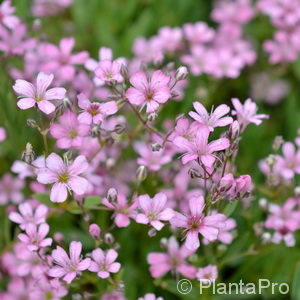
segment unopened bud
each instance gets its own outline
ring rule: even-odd
[[[64,239],[64,238],[63,234],[59,232],[55,232],[53,236],[53,240],[54,239],[56,243],[61,243]]]
[[[179,81],[186,79],[188,75],[188,71],[186,67],[184,66],[180,66],[176,71],[175,78],[178,82]]]
[[[300,197],[300,186],[297,186],[296,188],[295,186],[294,193],[296,197]]]
[[[274,151],[278,151],[283,143],[284,143],[284,141],[282,137],[283,136],[276,136],[273,143],[272,147]]]
[[[263,210],[267,209],[268,205],[268,200],[265,198],[260,198],[259,200],[259,204],[260,208],[265,209]]]
[[[32,128],[38,128],[39,127],[34,119],[28,119],[26,120],[27,126],[28,126]]]
[[[162,146],[161,145],[157,143],[153,143],[151,146],[153,152],[157,152],[161,150],[162,148]]]
[[[162,238],[160,241],[160,247],[165,250],[167,249],[168,243],[168,239],[166,238]]]
[[[151,237],[152,237],[156,236],[157,232],[155,228],[151,228],[148,232],[148,236]]]
[[[23,151],[21,159],[25,162],[29,164],[31,164],[36,158],[35,151],[34,153],[33,148],[31,144],[27,142],[25,150]]]
[[[166,70],[169,71],[169,72],[174,70],[175,68],[175,63],[173,62],[169,62],[166,66]]]
[[[262,239],[264,243],[267,243],[271,241],[272,237],[270,233],[268,232],[264,232],[262,235]]]
[[[100,133],[100,126],[98,125],[94,125],[91,130],[91,136],[94,137],[98,137]]]
[[[192,179],[196,178],[200,178],[202,177],[198,170],[197,170],[193,168],[189,169],[188,173]]]
[[[158,118],[158,114],[156,112],[152,112],[154,113],[150,113],[147,117],[147,119],[149,122],[153,122]]]
[[[125,80],[128,79],[129,75],[128,69],[126,65],[125,64],[121,64],[120,72],[122,76]]]
[[[116,189],[114,188],[110,188],[107,193],[107,200],[112,203],[116,203],[118,195],[118,193]]]
[[[270,155],[266,158],[266,162],[269,167],[271,167],[275,164],[276,160],[276,157],[272,154]]]
[[[89,228],[89,233],[91,236],[92,237],[97,240],[98,239],[100,238],[101,229],[100,228],[97,224],[94,223],[90,225]]]
[[[114,132],[118,133],[116,134],[121,134],[125,131],[126,127],[126,125],[121,123],[119,124],[117,124],[114,129]]]
[[[139,166],[136,172],[136,177],[139,182],[141,182],[145,180],[147,176],[147,169],[144,165],[140,165],[142,166]]]
[[[229,137],[231,140],[235,140],[239,136],[240,132],[240,126],[238,122],[238,121],[235,120],[231,125],[229,131]]]
[[[115,239],[114,238],[112,234],[110,233],[106,233],[104,237],[104,241],[105,243],[110,245],[113,244]]]
[[[34,31],[38,31],[41,30],[42,26],[42,22],[41,19],[38,18],[34,20],[33,23],[32,28]]]
[[[107,169],[110,169],[114,167],[116,162],[117,161],[113,158],[108,158],[106,161],[106,165]]]

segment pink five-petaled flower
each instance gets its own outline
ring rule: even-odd
[[[150,265],[150,270],[152,277],[156,278],[162,276],[170,270],[174,270],[181,274],[185,277],[190,278],[195,278],[196,271],[195,267],[187,264],[185,259],[193,253],[193,251],[187,249],[185,246],[179,247],[178,243],[175,237],[171,237],[168,241],[167,248],[167,253],[159,253],[155,252],[148,255],[147,260]]]
[[[107,199],[105,198],[102,202],[102,204],[114,211],[114,220],[117,227],[126,227],[129,225],[130,221],[130,217],[133,218],[135,214],[135,208],[138,206],[137,201],[134,201],[134,202],[130,204],[126,198],[127,197],[123,194],[118,193],[117,198],[115,202],[111,202]]]
[[[101,278],[107,278],[111,275],[108,273],[116,273],[120,270],[121,264],[115,261],[118,255],[118,254],[114,249],[110,249],[106,252],[99,248],[96,249],[92,251],[92,260],[89,269],[89,271],[93,272],[97,272],[97,275]]]
[[[88,258],[82,259],[81,256],[82,246],[81,242],[76,241],[72,241],[70,245],[70,251],[69,249],[70,258],[64,249],[58,246],[55,250],[52,251],[52,257],[57,266],[53,266],[48,272],[48,275],[52,277],[59,278],[63,277],[63,280],[67,282],[67,283],[71,283],[80,272],[85,270],[89,268],[92,259]]]
[[[46,159],[46,168],[41,168],[37,171],[38,173],[37,179],[39,183],[48,184],[53,184],[50,195],[50,200],[53,202],[64,202],[67,198],[68,190],[72,190],[79,195],[83,195],[87,190],[89,186],[88,180],[79,175],[83,173],[88,169],[89,165],[83,155],[78,156],[73,163],[69,165],[64,162],[61,157],[54,153],[51,153]]]
[[[166,76],[162,71],[157,70],[152,74],[151,78],[147,78],[147,75],[143,72],[138,72],[130,77],[130,82],[133,87],[129,88],[126,92],[126,96],[131,104],[137,105],[141,105],[146,104],[146,113],[151,113],[155,112],[158,108],[160,104],[165,103],[171,96],[171,91],[168,85],[170,77]]]
[[[121,70],[121,66],[118,62],[105,59],[99,62],[98,66],[95,71],[96,76],[101,80],[106,83],[115,82],[121,82],[123,79],[120,72]]]
[[[56,87],[58,88],[52,88],[48,90],[47,89],[53,80],[54,76],[52,74],[50,75],[40,72],[37,76],[36,82],[35,86],[29,82],[21,79],[18,79],[13,87],[14,91],[22,98],[17,103],[18,107],[24,110],[32,107],[36,105],[40,110],[46,114],[52,113],[55,109],[55,105],[48,101],[55,100],[60,100],[65,97],[66,91],[64,88]]]
[[[33,208],[28,202],[24,202],[19,205],[19,211],[20,213],[15,212],[11,212],[9,215],[9,219],[14,222],[18,224],[19,224],[20,228],[24,230],[29,224],[39,225],[45,222],[45,219],[47,215],[48,210],[47,206],[46,206],[42,204],[38,205],[34,211]]]
[[[176,137],[173,142],[178,148],[186,152],[182,157],[182,163],[185,164],[191,161],[199,159],[199,160],[205,167],[210,168],[212,167],[217,157],[213,155],[214,152],[223,150],[229,147],[230,144],[228,138],[221,138],[212,142],[208,143],[208,139],[210,132],[209,128],[206,126],[202,126],[197,130],[195,137],[192,141],[185,138],[181,136]]]
[[[45,223],[43,223],[37,227],[36,225],[32,224],[28,224],[25,229],[26,234],[24,233],[19,234],[18,237],[23,243],[27,245],[27,248],[31,251],[35,251],[41,248],[49,246],[52,244],[52,238],[45,238],[47,235],[49,231],[49,225]]]
[[[146,294],[142,297],[139,297],[138,300],[163,300],[163,298],[161,297],[156,297],[156,295],[152,293],[148,293]]]
[[[203,105],[199,102],[194,102],[193,105],[196,112],[189,112],[189,114],[193,119],[201,124],[208,126],[211,132],[212,131],[213,131],[215,127],[221,127],[226,126],[232,123],[233,121],[232,117],[227,117],[225,116],[230,110],[229,106],[223,104],[219,106],[213,111],[209,114]]]
[[[254,103],[251,99],[247,99],[244,104],[241,104],[240,100],[236,98],[234,98],[231,100],[235,110],[232,111],[232,115],[236,115],[239,123],[243,131],[249,123],[253,123],[257,125],[259,125],[262,123],[262,119],[267,119],[269,116],[265,114],[256,114],[257,110],[257,106],[255,102]]]
[[[9,28],[11,29],[18,25],[20,23],[20,19],[12,14],[16,13],[15,12],[15,8],[11,6],[11,1],[9,0],[5,0],[0,6],[0,25],[1,23],[3,24]]]
[[[81,147],[82,143],[84,137],[88,135],[91,127],[87,124],[80,123],[77,118],[77,115],[71,111],[66,111],[59,119],[60,123],[53,123],[50,127],[50,132],[53,137],[57,139],[56,143],[57,147],[63,149],[67,149],[73,147]]]
[[[112,115],[116,113],[118,109],[117,105],[115,101],[111,101],[104,103],[92,102],[82,93],[78,95],[78,105],[82,110],[83,108],[84,112],[80,113],[78,117],[78,119],[81,123],[90,124],[92,123],[97,124],[101,123],[107,115]]]
[[[185,244],[188,249],[192,250],[196,250],[200,245],[198,234],[200,233],[203,237],[210,241],[217,240],[220,228],[224,227],[224,223],[227,218],[225,215],[217,213],[213,215],[207,216],[204,215],[203,212],[205,206],[205,202],[203,196],[198,197],[194,197],[189,200],[189,207],[190,213],[186,216],[180,213],[176,212],[174,216],[170,221],[171,225],[177,227],[186,228],[187,231],[186,236],[186,240]]]
[[[212,282],[216,280],[218,276],[218,270],[216,266],[214,265],[208,265],[208,266],[201,268],[198,269],[196,276],[201,282],[206,283]]]
[[[149,224],[154,227],[158,231],[162,229],[164,225],[161,221],[167,221],[171,220],[174,215],[174,211],[170,208],[166,208],[167,196],[163,193],[157,193],[152,199],[147,195],[142,195],[138,197],[139,204],[141,209],[141,212],[137,214],[136,219],[136,223]]]

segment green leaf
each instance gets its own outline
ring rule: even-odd
[[[229,203],[227,204],[224,210],[224,214],[229,217],[234,211],[236,208],[239,201],[237,200],[233,201],[235,202]]]
[[[293,300],[299,300],[300,298],[300,262],[298,262],[296,268],[293,280],[292,287],[291,295]]]
[[[56,207],[54,203],[50,201],[50,199],[49,194],[43,193],[45,194],[33,194],[32,196],[33,198],[38,200],[39,201],[49,207]]]
[[[101,202],[101,197],[97,196],[88,196],[90,197],[86,197],[84,202],[84,206],[88,208],[91,207],[98,206]]]

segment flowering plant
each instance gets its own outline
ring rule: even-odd
[[[162,26],[149,38],[135,36],[130,56],[116,43],[110,48],[104,46],[111,38],[97,40],[98,33],[109,32],[105,27],[93,33],[93,46],[80,30],[89,28],[88,19],[98,24],[97,18],[90,18],[89,12],[106,20],[102,9],[112,9],[97,1],[35,0],[31,3],[31,17],[28,21],[20,4],[13,5],[10,0],[4,0],[0,5],[1,118],[0,139],[1,170],[0,195],[0,299],[31,299],[35,300],[60,299],[160,299],[198,299],[198,294],[183,295],[177,283],[186,278],[195,285],[205,281],[233,282],[241,278],[254,283],[260,278],[292,284],[291,298],[300,299],[300,267],[299,235],[300,225],[300,191],[298,185],[300,170],[300,137],[294,137],[300,122],[296,86],[300,78],[299,57],[300,4],[298,0],[259,0],[255,4],[248,0],[217,0],[210,15],[215,25],[211,26],[199,17],[197,22],[188,22],[176,27]],[[133,0],[125,4],[126,12],[118,11],[120,16],[130,14],[139,1]],[[270,29],[260,35],[253,30],[262,28],[261,21]],[[187,0],[184,5],[190,13],[193,9],[193,1]],[[286,141],[275,134],[284,128]],[[218,299],[207,293],[202,299]],[[149,18],[145,9],[142,20]],[[94,59],[95,46],[98,50],[98,57]],[[266,298],[274,293],[268,290]],[[133,27],[139,29],[138,21]],[[116,57],[115,52],[125,56]]]

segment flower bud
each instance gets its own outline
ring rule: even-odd
[[[295,186],[294,193],[296,197],[300,197],[300,186],[297,186],[296,188]]]
[[[157,232],[155,228],[151,228],[148,232],[148,236],[151,237],[152,237],[156,236]]]
[[[235,120],[231,125],[229,131],[229,137],[231,140],[235,140],[239,136],[240,132],[240,126],[238,122],[238,121]]]
[[[235,181],[234,176],[230,173],[227,174],[221,178],[220,182],[218,187],[220,192],[226,192],[234,186]]]
[[[104,241],[105,243],[110,245],[113,244],[115,239],[114,238],[112,234],[110,233],[106,233],[104,237]]]
[[[127,80],[129,78],[129,74],[128,69],[126,65],[122,63],[121,65],[120,72],[120,73],[125,80]]]
[[[153,152],[157,152],[161,150],[162,148],[162,146],[161,145],[157,143],[153,143],[151,146]]]
[[[252,180],[250,176],[248,175],[241,175],[236,181],[236,188],[239,196],[242,197],[246,196],[251,191],[252,185]]]
[[[27,119],[26,122],[28,127],[35,128],[39,128],[39,127],[34,119]]]
[[[266,198],[260,198],[259,201],[259,206],[260,208],[265,210],[265,208],[266,210],[268,206],[268,202]]]
[[[188,170],[188,173],[192,179],[197,178],[202,178],[202,177],[198,170],[197,170],[193,168],[192,168]]]
[[[160,247],[165,250],[167,249],[168,245],[168,239],[166,238],[162,238],[160,241]]]
[[[118,134],[122,134],[126,129],[126,125],[121,123],[119,124],[117,124],[114,129],[114,133],[115,132]]]
[[[94,125],[91,130],[91,136],[94,137],[98,137],[100,133],[100,126],[98,125]]]
[[[156,112],[152,112],[154,113],[150,113],[147,117],[147,119],[149,122],[153,122],[158,118],[158,114]]]
[[[272,147],[274,151],[278,151],[283,143],[284,143],[284,141],[282,137],[283,136],[276,136],[273,143]]]
[[[271,154],[266,158],[265,162],[266,160],[266,162],[269,167],[273,167],[276,162],[276,158],[275,155]]]
[[[64,239],[64,238],[63,234],[59,232],[55,232],[53,236],[54,241],[57,243],[61,243]]]
[[[23,151],[21,159],[28,164],[30,164],[36,159],[36,155],[31,144],[27,142],[25,150]]]
[[[264,243],[267,243],[271,241],[272,237],[270,233],[268,232],[264,232],[262,235],[262,239]]]
[[[107,200],[112,203],[116,203],[118,194],[117,190],[114,188],[110,188],[107,193]]]
[[[139,182],[141,182],[145,180],[147,176],[147,169],[144,165],[140,165],[142,166],[139,166],[136,172],[136,177]]]
[[[178,82],[179,81],[186,79],[188,75],[188,71],[186,67],[184,66],[180,66],[176,71],[175,78]]]
[[[96,240],[100,238],[101,229],[100,228],[97,224],[94,223],[90,225],[89,228],[89,234],[90,234],[92,238],[96,239]]]

